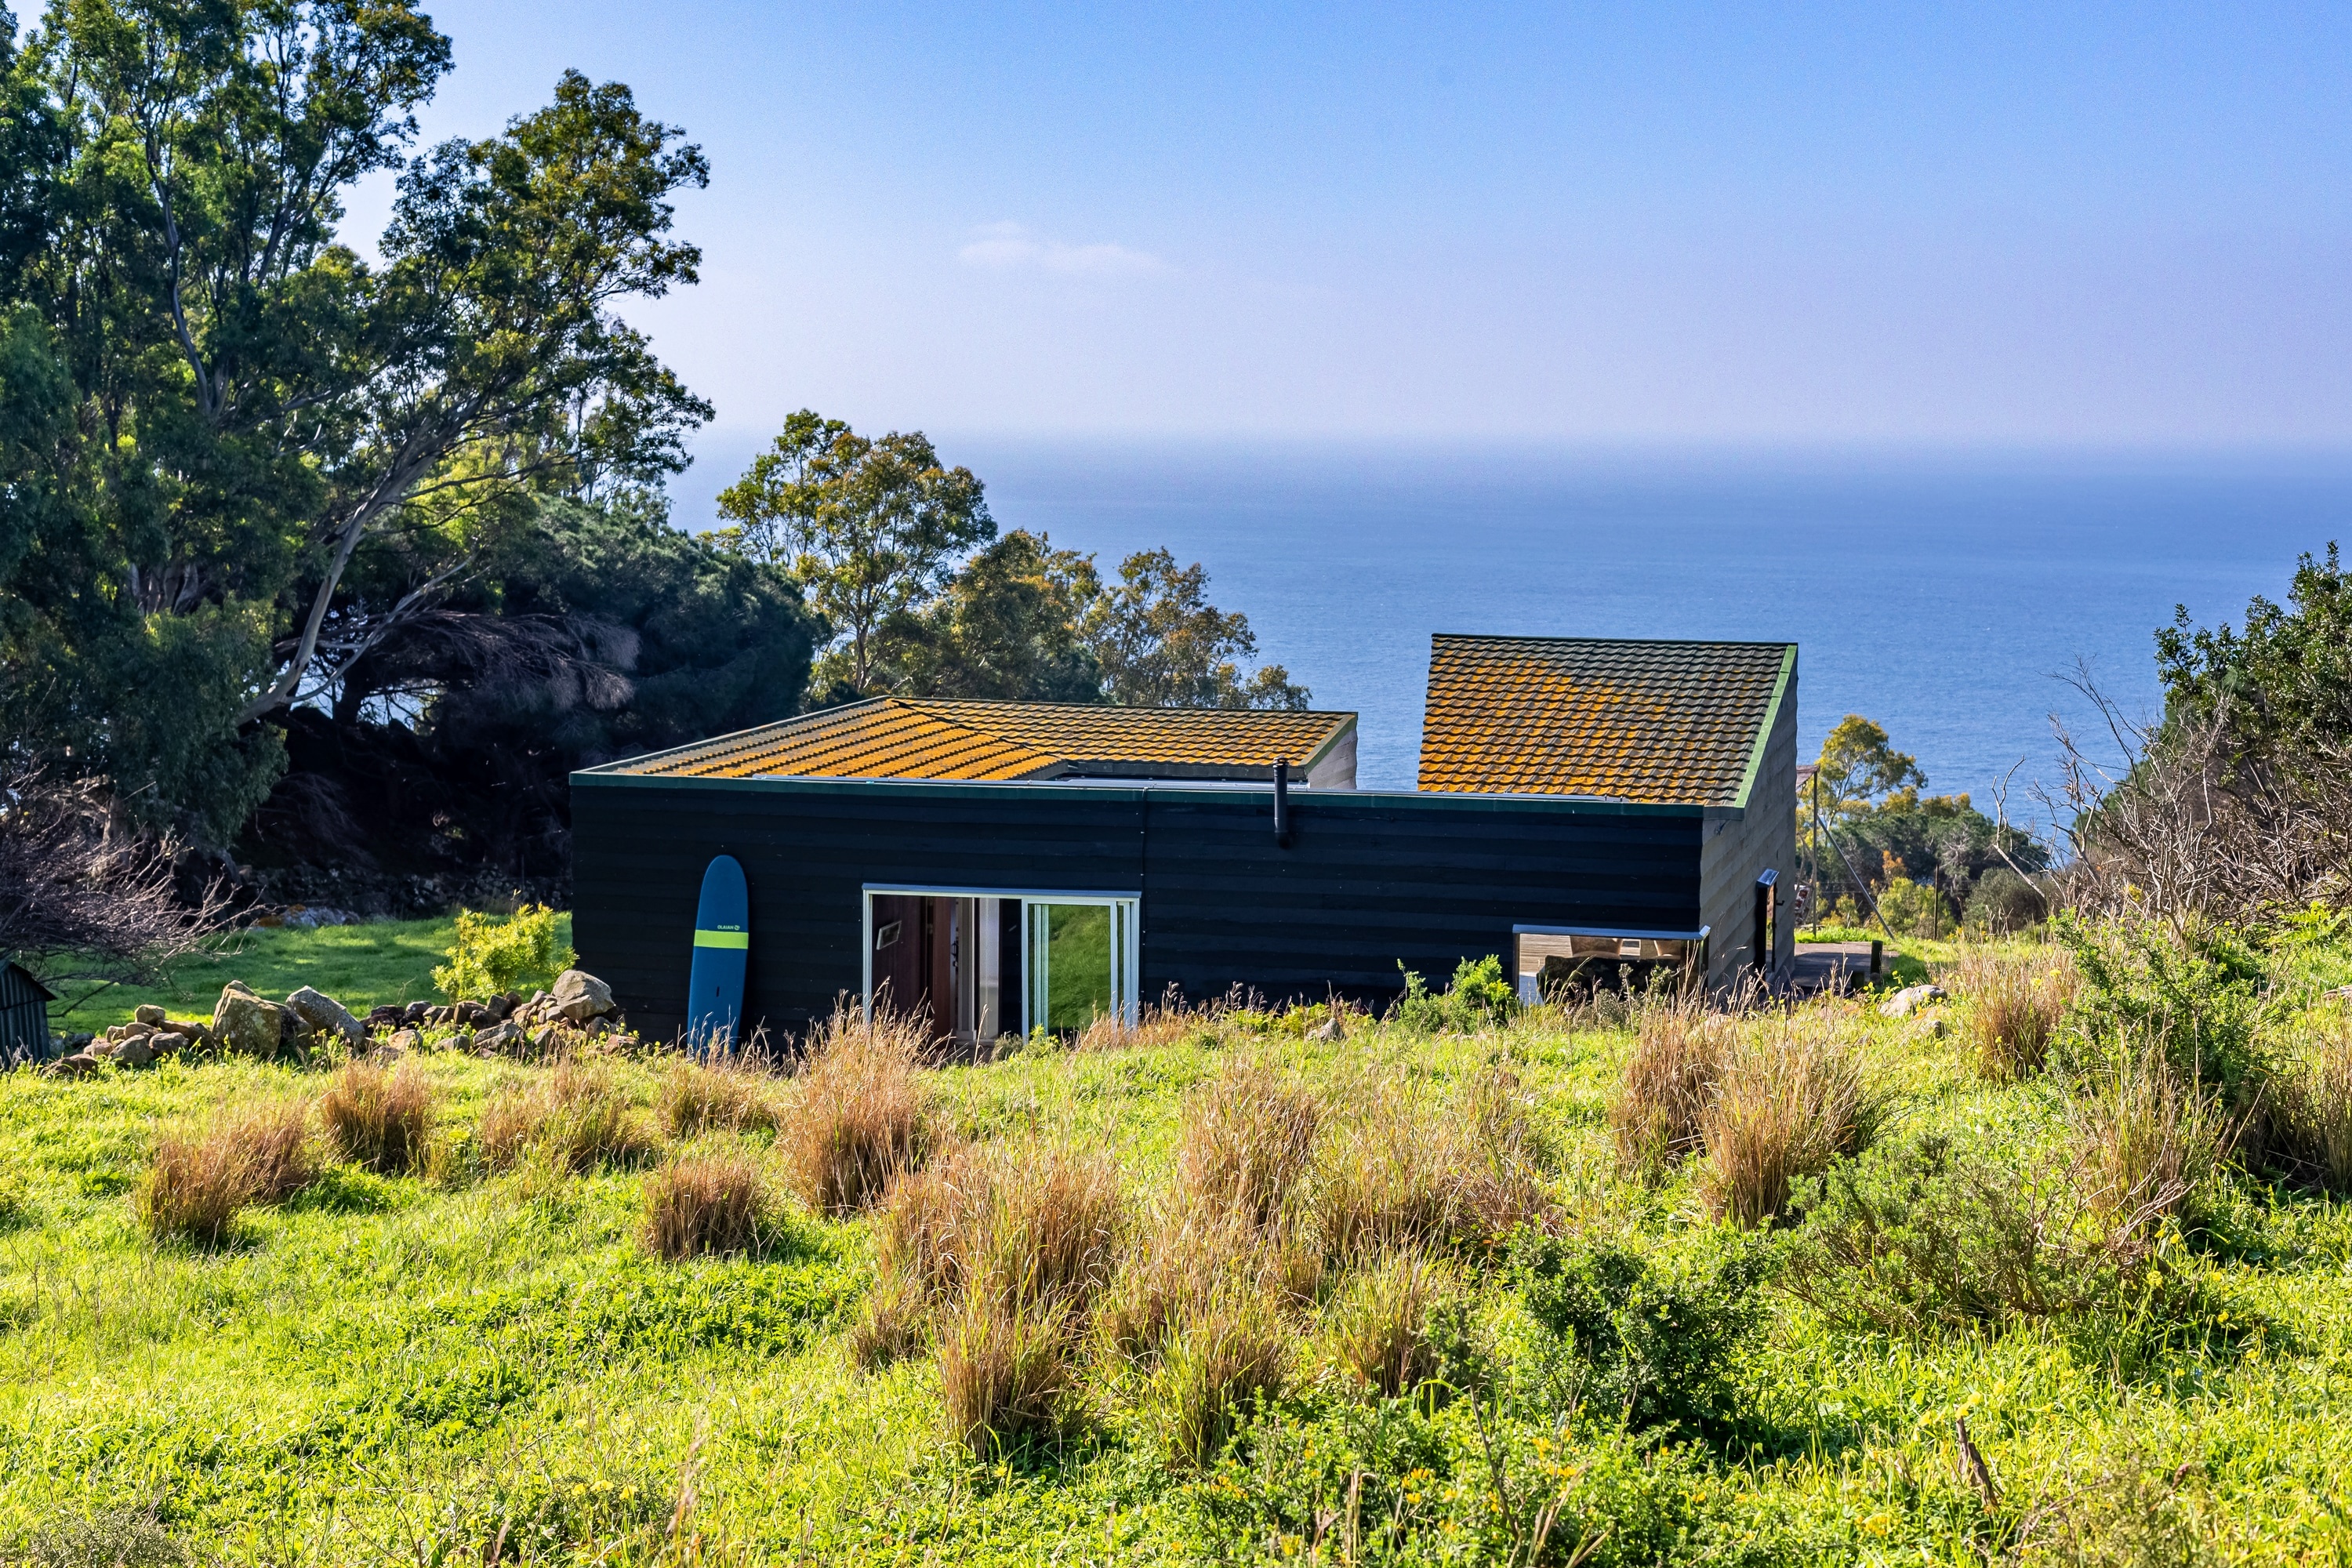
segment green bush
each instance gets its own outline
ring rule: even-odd
[[[2042,890],[2031,880],[2004,867],[1989,870],[1977,879],[1967,903],[1964,923],[1970,931],[1998,936],[2014,935],[2038,925],[2048,914],[2048,903]]]
[[[1948,903],[1937,889],[1897,875],[1876,897],[1880,915],[1895,933],[1939,940],[1956,927]]]
[[[2257,1116],[2268,1099],[2277,1067],[2264,1036],[2263,974],[2251,949],[2224,927],[2191,924],[2184,932],[2150,920],[2115,920],[2094,922],[2063,912],[2053,926],[2055,937],[2073,952],[2081,979],[2070,1026],[2055,1053],[2060,1068],[2075,1075],[2109,1070],[2131,1058],[2154,1055],[2182,1079],[2215,1089],[2225,1111],[2242,1118]],[[2258,1146],[2260,1128],[2248,1129]]]
[[[1611,1246],[1542,1238],[1524,1242],[1514,1258],[1514,1272],[1531,1318],[1570,1360],[1564,1369],[1571,1387],[1563,1402],[1622,1422],[1631,1431],[1669,1426],[1693,1434],[1719,1431],[1740,1414],[1731,1373],[1736,1356],[1763,1318],[1755,1289],[1766,1272],[1767,1251],[1758,1243],[1730,1245],[1705,1264],[1667,1271],[1639,1254]]]
[[[525,905],[505,921],[480,911],[460,910],[457,918],[455,942],[446,953],[448,963],[433,971],[434,984],[451,1000],[485,997],[513,991],[542,987],[575,962],[572,949],[559,940],[557,914],[543,905]]]
[[[2167,1319],[2192,1307],[2180,1293],[2194,1289],[2159,1261],[2169,1237],[2158,1216],[2104,1212],[2092,1184],[2064,1161],[2047,1160],[2026,1164],[1984,1153],[1959,1155],[1941,1138],[1928,1137],[1906,1146],[1876,1150],[1834,1168],[1798,1207],[1802,1221],[1776,1282],[1843,1329],[1917,1336],[2105,1312],[2132,1312]]]
[[[1517,993],[1497,956],[1488,955],[1476,960],[1461,961],[1446,991],[1444,994],[1431,993],[1420,974],[1401,967],[1406,992],[1387,1015],[1389,1022],[1402,1028],[1427,1033],[1447,1032],[1470,1033],[1507,1021],[1517,1008]]]

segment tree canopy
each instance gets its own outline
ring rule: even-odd
[[[52,765],[109,779],[120,810],[220,843],[231,838],[284,765],[277,718],[296,705],[331,701],[346,672],[404,626],[436,612],[504,531],[528,526],[540,498],[652,480],[684,465],[684,436],[708,416],[615,310],[694,279],[698,252],[668,238],[671,193],[708,177],[700,153],[636,110],[627,88],[566,74],[550,104],[483,142],[454,142],[412,158],[415,114],[449,68],[449,45],[410,0],[293,0],[184,6],[143,0],[58,0],[35,30],[0,26],[0,713],[15,743]],[[343,195],[364,174],[398,167],[400,195],[373,264],[340,238]]]

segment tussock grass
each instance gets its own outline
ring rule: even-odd
[[[390,1068],[363,1059],[351,1061],[336,1071],[320,1099],[320,1120],[330,1142],[339,1155],[383,1175],[416,1173],[425,1168],[437,1096],[429,1079],[415,1062],[404,1059]]]
[[[771,1203],[765,1174],[756,1159],[744,1151],[734,1150],[688,1155],[670,1163],[647,1176],[645,1184],[645,1212],[639,1234],[647,1252],[671,1262],[700,1256],[746,1252],[757,1247]]]
[[[1263,1292],[1237,1285],[1217,1291],[1179,1318],[1154,1378],[1154,1394],[1160,1407],[1163,1444],[1171,1460],[1196,1468],[1206,1468],[1260,1396],[1276,1396],[1287,1383],[1294,1357],[1290,1328]]]
[[[1012,1443],[1038,1427],[1037,1389],[1063,1386],[1075,1336],[1117,1268],[1125,1219],[1116,1169],[1107,1158],[1059,1148],[991,1152],[962,1145],[894,1181],[875,1223],[877,1284],[849,1344],[854,1361],[867,1369],[896,1359],[932,1336],[939,1340],[943,1378],[953,1356],[958,1389],[948,1396],[958,1437],[976,1447]],[[1038,1336],[1050,1325],[1053,1363],[1041,1359]]]
[[[1173,1005],[1142,1007],[1136,1024],[1130,1026],[1118,1014],[1097,1016],[1076,1037],[1072,1048],[1080,1052],[1150,1049],[1176,1044],[1212,1026],[1204,1016]]]
[[[480,1123],[477,1141],[486,1166],[498,1171],[511,1169],[531,1152],[541,1154],[557,1172],[576,1175],[604,1164],[629,1164],[648,1156],[656,1145],[651,1131],[608,1062],[577,1059],[560,1061],[528,1086],[511,1087],[490,1100]]]
[[[1620,1168],[1647,1182],[1661,1179],[1672,1166],[1703,1147],[1702,1117],[1730,1055],[1732,1030],[1729,1020],[1709,1012],[1702,995],[1676,994],[1645,998],[1630,1015],[1637,1039],[1619,1086],[1610,1100],[1608,1115]]]
[[[1745,1228],[1763,1224],[1784,1210],[1796,1180],[1822,1172],[1836,1156],[1854,1152],[1867,1143],[1874,1130],[1878,1106],[1866,1086],[1859,1052],[1836,1015],[1818,1008],[1759,1022],[1749,1027],[1730,1055],[1700,1118],[1705,1156],[1698,1185],[1713,1214]]]
[[[931,1040],[928,1020],[877,1006],[869,1024],[856,1008],[838,1008],[813,1038],[794,1103],[779,1138],[790,1184],[798,1195],[817,1212],[840,1215],[864,1210],[881,1196],[894,1176],[916,1165],[930,1131],[930,1093],[918,1068]]]
[[[136,1190],[136,1207],[142,1225],[155,1239],[181,1238],[206,1247],[224,1241],[237,1213],[247,1206],[280,1202],[315,1180],[317,1166],[309,1141],[309,1100],[296,1098],[232,1108],[219,1112],[205,1125],[182,1124],[165,1129],[158,1138],[150,1167]]]
[[[1535,1161],[1541,1149],[1513,1076],[1497,1068],[1473,1081],[1458,1105],[1444,1106],[1405,1080],[1391,1078],[1359,1086],[1322,1148],[1314,1180],[1313,1215],[1326,1255],[1336,1261],[1372,1258],[1395,1249],[1493,1248],[1517,1226],[1549,1226],[1554,1215]]]
[[[2352,1016],[2340,1011],[2321,1020],[2294,1065],[2274,1086],[2278,1100],[2273,1120],[2278,1152],[2303,1174],[2335,1194],[2352,1193]]]
[[[1437,1373],[1437,1356],[1428,1336],[1430,1309],[1438,1297],[1445,1277],[1428,1260],[1412,1253],[1392,1253],[1373,1261],[1350,1279],[1323,1314],[1325,1333],[1338,1364],[1383,1396],[1393,1397],[1413,1391]]]
[[[2160,1055],[2148,1050],[2123,1058],[2073,1100],[2070,1117],[2078,1183],[2093,1206],[2120,1231],[2142,1229],[2180,1210],[2228,1156],[2237,1131],[2210,1091],[2173,1070]]]
[[[730,1060],[710,1065],[682,1058],[672,1063],[663,1076],[656,1093],[655,1110],[656,1122],[674,1139],[688,1140],[706,1131],[773,1131],[782,1121],[774,1079],[758,1068]]]
[[[1291,1198],[1312,1166],[1324,1111],[1318,1097],[1261,1061],[1235,1058],[1227,1060],[1216,1078],[1187,1100],[1177,1155],[1178,1182],[1184,1194],[1206,1209],[1234,1211],[1254,1226],[1265,1226]]]
[[[951,1432],[980,1458],[991,1458],[1027,1439],[1051,1432],[1060,1425],[1076,1380],[1066,1307],[1041,1311],[1018,1310],[985,1291],[966,1295],[940,1334],[939,1370],[941,1393]]]
[[[1960,1033],[1985,1077],[1997,1083],[2015,1082],[2041,1071],[2079,985],[2079,975],[2066,951],[2054,947],[2027,953],[1965,947],[1951,972],[1951,981],[1965,1004],[1960,1012]]]

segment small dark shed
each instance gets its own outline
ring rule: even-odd
[[[50,1039],[47,1007],[56,998],[37,980],[14,961],[0,961],[0,1065],[13,1067],[47,1058]]]
[[[883,698],[573,774],[574,944],[635,1021],[659,1037],[681,1025],[700,878],[714,855],[733,856],[749,881],[751,917],[745,1017],[795,1036],[843,1000],[919,1008],[960,1039],[1078,1027],[1100,1014],[1135,1015],[1172,988],[1192,1003],[1244,989],[1273,1001],[1341,994],[1381,1006],[1401,992],[1401,965],[1442,984],[1459,962],[1496,955],[1529,998],[1580,976],[1620,982],[1667,966],[1720,988],[1778,976],[1793,953],[1775,886],[1794,863],[1797,648],[1789,644],[1439,637],[1433,645],[1418,789],[1358,790],[1355,714],[1110,708]]]

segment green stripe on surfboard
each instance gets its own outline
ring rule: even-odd
[[[694,946],[700,947],[748,950],[750,933],[743,931],[697,929],[694,935]]]

